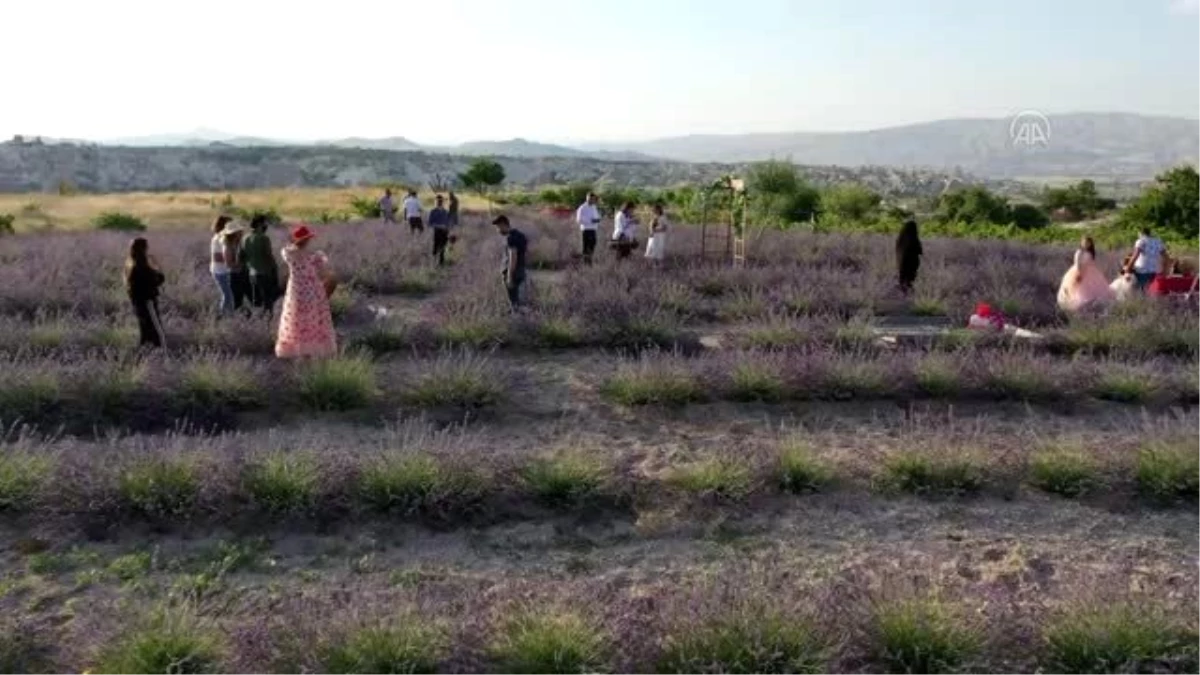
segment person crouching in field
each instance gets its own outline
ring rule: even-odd
[[[240,254],[242,261],[249,272],[251,304],[268,316],[272,314],[274,305],[279,295],[279,282],[278,267],[274,257],[272,245],[267,232],[267,218],[262,215],[255,215],[250,224],[251,232],[243,241]]]
[[[903,223],[895,245],[898,270],[898,287],[906,295],[911,292],[914,283],[920,266],[920,259],[923,254],[923,249],[919,237],[916,220],[909,219]]]
[[[336,354],[337,348],[329,300],[336,285],[329,270],[327,257],[321,252],[313,251],[308,247],[315,235],[306,225],[299,225],[292,229],[291,243],[282,250],[282,258],[289,268],[289,276],[275,349],[278,358],[329,357]]]
[[[443,206],[443,199],[441,195],[437,195],[435,199],[435,207],[429,212],[429,224],[433,231],[433,255],[439,266],[444,266],[446,249],[449,242],[450,230],[450,223],[449,214]]]
[[[157,301],[160,289],[166,277],[153,265],[148,253],[148,240],[140,237],[132,240],[125,270],[125,278],[127,291],[139,324],[140,336],[140,344],[144,346],[163,347],[165,343],[165,336],[162,326]]]

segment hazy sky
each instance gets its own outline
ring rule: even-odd
[[[17,133],[96,139],[213,128],[232,133],[294,139],[397,135],[428,143],[520,137],[550,141],[627,140],[694,133],[863,129],[951,117],[1003,117],[1028,108],[1046,112],[1123,111],[1196,117],[1200,114],[1200,24],[1196,0],[611,0],[587,3],[574,0],[292,0],[0,0],[0,49],[5,95],[0,102],[0,138]]]

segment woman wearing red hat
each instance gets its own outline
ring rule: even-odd
[[[335,356],[337,349],[329,301],[335,285],[328,268],[328,262],[324,253],[309,250],[309,244],[315,235],[308,226],[299,225],[292,229],[291,244],[282,250],[282,257],[289,268],[289,276],[276,345],[276,355],[282,358]]]

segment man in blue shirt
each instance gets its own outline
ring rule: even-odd
[[[504,215],[500,215],[493,222],[501,236],[506,238],[505,259],[502,275],[507,291],[511,306],[514,311],[518,308],[520,300],[520,288],[526,277],[526,262],[527,240],[524,234],[510,225],[508,218]]]
[[[429,223],[433,230],[433,255],[439,266],[443,266],[445,262],[445,252],[449,239],[450,216],[448,211],[443,206],[443,199],[441,195],[436,195],[435,206],[429,213]]]

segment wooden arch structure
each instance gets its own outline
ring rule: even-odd
[[[702,192],[701,239],[701,258],[706,259],[710,256],[727,259],[736,267],[744,266],[745,260],[745,234],[748,219],[747,196],[744,180],[727,174],[710,185]],[[710,223],[709,214],[724,211],[723,203],[728,200],[728,217],[716,223]]]

